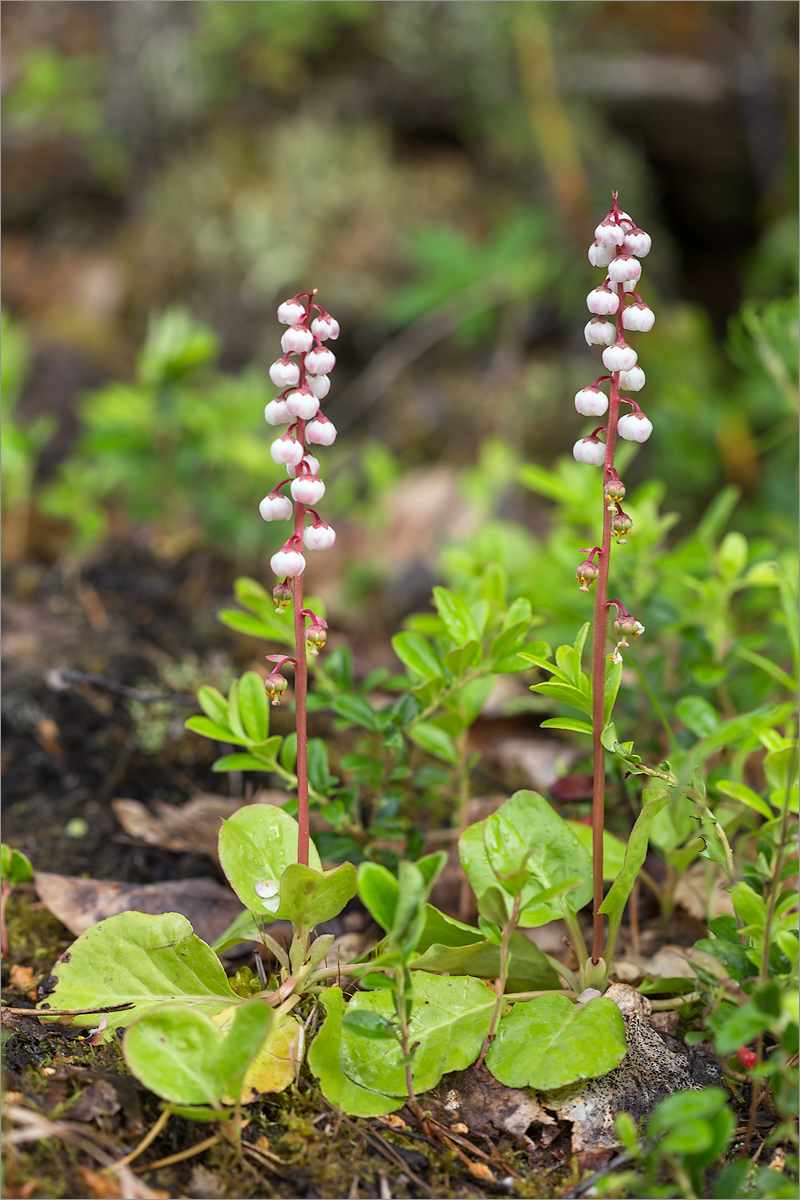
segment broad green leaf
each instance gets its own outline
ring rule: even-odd
[[[449,635],[458,647],[469,641],[480,641],[480,636],[472,616],[465,603],[460,597],[440,585],[433,588],[434,603]]]
[[[591,716],[592,710],[591,697],[571,684],[564,683],[556,680],[552,680],[532,685],[531,690],[547,696],[577,709]]]
[[[203,716],[195,716],[188,719],[185,723],[185,727],[206,737],[225,743],[239,744],[243,746],[247,745],[247,738],[236,735],[230,728],[216,724],[208,718]]]
[[[348,1010],[344,1015],[342,1021],[343,1030],[360,1038],[382,1041],[395,1041],[394,1027],[389,1017],[380,1014],[372,1011],[359,1011],[348,1006]]]
[[[522,644],[530,626],[530,620],[523,620],[505,629],[494,638],[490,646],[489,657],[501,659],[517,651]]]
[[[500,947],[482,938],[480,932],[476,930],[479,941],[463,946],[429,945],[421,956],[410,962],[411,969],[454,975],[470,975],[482,979],[496,979],[500,973]],[[513,932],[510,941],[511,960],[507,991],[558,989],[561,985],[556,974],[539,948],[519,930]]]
[[[675,703],[675,713],[685,726],[699,738],[706,737],[716,731],[720,724],[720,718],[713,706],[704,698],[692,695],[683,697]]]
[[[228,703],[227,724],[237,738],[246,743],[249,740],[246,733],[240,716],[238,704],[239,684],[239,680],[234,680],[230,687],[228,695]]]
[[[268,734],[268,703],[264,688],[264,683],[260,676],[254,672],[250,671],[244,673],[239,681],[238,698],[239,714],[247,736],[253,742],[261,744],[266,741]]]
[[[208,1015],[184,1005],[162,1005],[142,1016],[128,1031],[124,1039],[123,1050],[127,1066],[140,1082],[163,1099],[176,1103],[219,1105],[226,1085],[218,1060],[224,1037]]]
[[[373,732],[380,732],[381,727],[377,719],[377,715],[368,702],[360,697],[348,695],[342,695],[334,698],[331,704],[333,711],[339,716],[349,721]]]
[[[465,674],[468,668],[475,664],[480,658],[481,647],[479,641],[471,640],[464,645],[456,648],[444,655],[442,662],[448,671],[457,678]]]
[[[222,623],[238,632],[260,639],[275,641],[288,646],[294,645],[294,636],[291,623],[288,619],[281,623],[277,617],[273,621],[241,612],[235,609],[225,609],[217,612],[217,617]]]
[[[626,903],[639,872],[646,858],[651,826],[654,819],[667,805],[672,794],[670,788],[647,788],[643,795],[644,804],[629,837],[623,866],[599,909],[602,914],[613,915],[619,913]]]
[[[198,702],[206,716],[216,725],[225,727],[227,720],[227,700],[219,690],[208,685],[199,687],[197,696]]]
[[[220,1011],[239,1000],[229,984],[219,959],[208,946],[193,934],[191,925],[185,917],[173,913],[155,916],[134,912],[125,912],[105,919],[85,932],[70,946],[68,954],[54,964],[51,978],[56,981],[55,989],[37,1010],[44,1019],[47,1008],[98,1008],[132,1002],[132,1009],[109,1014],[111,1027],[127,1026],[145,1012],[172,1001],[188,1004],[207,1013]],[[74,1024],[82,1027],[98,1025],[97,1014],[73,1017]],[[110,1027],[106,1036],[114,1036]]]
[[[773,813],[768,803],[756,792],[745,784],[730,780],[719,780],[715,785],[716,789],[723,795],[730,797],[744,804],[769,819],[773,818]]]
[[[530,881],[523,891],[523,907],[519,923],[523,927],[538,926],[563,915],[564,907],[576,912],[592,899],[591,861],[584,847],[565,821],[557,814],[543,797],[531,791],[519,791],[497,811],[513,828],[525,847],[532,847],[534,851],[527,863]],[[461,861],[476,895],[480,896],[497,883],[486,850],[483,834],[485,822],[478,822],[463,833],[459,842]],[[558,889],[570,883],[576,876],[584,882],[562,896],[554,896],[539,903],[537,897],[553,888]],[[509,915],[512,903],[509,896],[507,900]]]
[[[298,1070],[303,1058],[305,1037],[303,1028],[291,1014],[285,1014],[272,1021],[254,1056],[247,1066],[241,1083],[240,1102],[244,1104],[252,1102],[262,1093],[280,1092],[295,1082]],[[213,1015],[212,1020],[226,1036],[233,1032],[239,1010],[244,1005],[240,1004]],[[232,1087],[234,1094],[223,1095],[223,1103],[235,1104],[235,1082]],[[245,1004],[261,1003],[256,997]]]
[[[531,1087],[541,1090],[552,1090],[580,1080],[603,1076],[618,1066],[627,1052],[624,1022],[620,1010],[610,999],[596,998],[581,1006],[563,996],[553,995],[515,1004],[511,1013],[500,1021],[496,1037],[486,1056],[486,1066],[500,1082],[512,1087]]]
[[[732,897],[735,911],[744,922],[746,926],[751,926],[757,928],[763,928],[766,920],[766,908],[764,900],[745,881],[739,881],[731,890]]]
[[[414,979],[414,1005],[410,1022],[410,1043],[416,1047],[412,1068],[415,1092],[421,1093],[435,1086],[445,1072],[466,1068],[476,1059],[486,1035],[495,1001],[494,991],[474,978],[462,977],[448,978],[417,972]],[[372,1092],[406,1097],[405,1071],[400,1061],[403,1053],[396,1041],[379,1042],[369,1041],[343,1030],[341,1043],[340,1060],[344,1074],[352,1081]],[[356,1012],[369,1011],[389,1019],[394,1016],[393,998],[388,992],[356,993],[348,1008]]]
[[[242,943],[260,940],[260,931],[255,914],[245,909],[211,945],[211,949],[218,955],[223,954],[225,950]]]
[[[229,820],[224,820],[219,837],[219,855],[221,866],[238,897],[247,908],[261,916],[274,914],[278,907],[277,888],[286,868],[297,862],[298,844],[298,828],[296,820],[281,809],[269,804],[255,804],[242,807]],[[255,884],[266,882],[276,887],[275,898],[261,898],[255,891]],[[321,863],[313,841],[309,848],[309,865],[316,871],[321,871]]]
[[[626,849],[625,843],[608,831],[603,830],[603,880],[608,881],[614,880],[623,868],[624,864]],[[588,853],[592,854],[592,827],[579,821],[568,820],[567,824],[586,849]]]
[[[437,944],[447,947],[460,947],[483,941],[483,935],[480,930],[447,915],[428,903],[425,910],[425,922],[417,946],[420,955],[431,946]]]
[[[357,871],[351,863],[345,863],[327,872],[320,872],[294,862],[284,870],[280,883],[280,905],[275,918],[288,920],[298,927],[302,937],[318,925],[337,916],[357,892]]]
[[[215,773],[238,770],[255,770],[266,771],[270,770],[270,765],[274,763],[274,753],[262,758],[250,753],[239,753],[223,756],[213,762],[212,769]],[[269,739],[279,743],[281,738]]]
[[[399,886],[396,877],[380,864],[365,862],[360,865],[358,872],[358,892],[361,899],[379,925],[388,932],[393,927],[399,896]]]
[[[452,764],[458,763],[458,752],[452,739],[444,730],[430,722],[421,722],[411,728],[408,732],[408,736],[417,746],[436,757]]]
[[[585,734],[592,735],[593,729],[591,724],[577,719],[559,717],[547,719],[540,723],[542,728],[551,728],[567,730]]]
[[[409,632],[402,632],[392,637],[392,645],[396,655],[405,666],[414,674],[425,680],[442,677],[442,667],[438,655],[431,645],[420,634]]]
[[[321,1027],[308,1052],[308,1062],[310,1069],[318,1080],[321,1091],[329,1103],[353,1116],[367,1117],[384,1115],[401,1107],[404,1102],[404,1098],[390,1098],[360,1087],[345,1076],[340,1065],[339,1055],[344,1007],[342,991],[339,987],[330,987],[319,993],[317,999],[321,1002],[326,1015]]]
[[[533,613],[531,604],[527,597],[519,597],[513,601],[504,615],[502,627],[503,631],[507,631],[515,627],[519,624],[524,624],[529,625],[533,620]],[[541,618],[536,619],[540,622]]]

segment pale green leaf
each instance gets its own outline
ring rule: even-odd
[[[340,1065],[339,1056],[344,1008],[343,996],[340,987],[331,987],[319,993],[317,999],[321,1002],[326,1014],[324,1021],[308,1052],[308,1063],[311,1071],[317,1077],[322,1093],[331,1104],[352,1116],[366,1117],[383,1115],[394,1111],[402,1106],[404,1099],[384,1096],[377,1092],[365,1089],[347,1078]]]

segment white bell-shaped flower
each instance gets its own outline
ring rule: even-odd
[[[286,434],[272,442],[270,449],[270,455],[277,464],[295,464],[300,462],[303,456],[303,447],[299,441],[290,434]]]
[[[270,560],[270,566],[275,575],[280,578],[298,576],[304,572],[306,565],[306,560],[300,552],[285,547],[273,554]]]
[[[641,367],[637,365],[631,369],[626,371],[620,371],[619,378],[619,389],[627,391],[639,391],[644,387],[646,380],[645,373]]]
[[[320,412],[306,427],[306,439],[307,443],[329,446],[333,444],[336,439],[337,431],[332,422]]]
[[[276,399],[271,401],[265,406],[264,413],[265,419],[267,423],[273,426],[288,424],[290,421],[290,414],[284,399]]]
[[[317,399],[322,400],[328,395],[331,386],[329,377],[326,375],[309,375],[306,379],[305,386],[313,392]]]
[[[640,228],[635,228],[626,233],[623,243],[623,248],[626,254],[634,255],[638,258],[644,258],[650,251],[652,243],[650,235]]]
[[[609,278],[614,284],[624,283],[628,281],[638,281],[641,276],[642,268],[640,261],[632,255],[619,255],[609,264],[608,271]]]
[[[286,405],[290,414],[295,417],[305,420],[309,420],[315,416],[319,409],[319,400],[309,388],[303,388],[287,394]]]
[[[606,445],[598,440],[593,434],[577,441],[573,448],[573,456],[576,461],[592,465],[601,465],[605,462]]]
[[[333,340],[338,339],[340,331],[339,322],[327,314],[313,320],[311,324],[311,331],[320,341]]]
[[[299,383],[300,373],[299,365],[295,362],[283,358],[275,361],[269,368],[269,376],[274,385],[279,388],[284,388],[297,385]]]
[[[619,418],[617,429],[620,436],[626,440],[641,443],[648,440],[653,430],[653,426],[650,420],[641,412],[631,412]]]
[[[303,475],[303,474],[318,475],[320,467],[319,461],[314,455],[307,452],[303,456],[301,461],[302,465],[296,464],[286,464],[287,475],[295,478],[298,474]]]
[[[609,346],[613,344],[616,339],[616,328],[614,324],[599,317],[593,317],[584,328],[584,336],[588,345],[600,345]]]
[[[629,371],[637,364],[637,352],[625,342],[619,342],[607,347],[602,354],[602,360],[608,372]]]
[[[296,325],[305,315],[306,310],[303,305],[295,299],[291,299],[281,304],[278,309],[277,312],[279,322],[286,325]]]
[[[636,302],[624,309],[622,315],[622,325],[626,330],[640,332],[648,332],[654,327],[655,315],[652,309],[642,302]]]
[[[582,389],[575,394],[575,406],[578,413],[583,416],[603,416],[608,409],[609,402],[607,396],[597,387],[593,385]]]
[[[315,348],[305,355],[304,364],[307,373],[312,376],[323,375],[328,375],[335,365],[336,359],[332,352],[326,348]]]
[[[331,548],[335,544],[336,534],[332,527],[323,522],[318,521],[304,529],[303,538],[304,546],[309,550],[323,550]]]
[[[588,257],[591,265],[598,268],[607,268],[615,255],[614,248],[605,244],[596,241],[588,248]]]
[[[290,485],[290,490],[294,500],[305,505],[315,505],[321,500],[325,493],[325,483],[316,476],[301,475],[295,478]]]
[[[617,313],[620,301],[617,293],[605,286],[599,286],[588,293],[586,301],[589,312],[600,315],[613,315]]]
[[[260,514],[265,521],[287,520],[292,518],[294,510],[291,500],[286,496],[279,494],[270,494],[261,501],[259,507]]]
[[[281,346],[285,353],[305,353],[313,346],[313,336],[310,330],[301,325],[296,325],[291,327],[284,332],[281,339]]]

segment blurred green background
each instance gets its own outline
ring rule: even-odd
[[[260,571],[283,533],[259,521],[256,505],[276,479],[261,411],[274,393],[265,371],[278,352],[277,302],[312,285],[343,327],[327,412],[341,430],[336,447],[324,453],[328,514],[345,525],[337,566],[314,564],[314,586],[357,603],[388,582],[400,612],[424,601],[445,545],[473,540],[498,516],[543,534],[548,528],[548,488],[519,485],[522,463],[550,467],[587,429],[571,398],[601,367],[584,343],[585,293],[599,281],[585,251],[615,187],[623,205],[654,238],[639,291],[658,314],[654,333],[636,339],[649,384],[638,398],[655,423],[655,435],[625,471],[630,485],[658,477],[686,535],[723,484],[740,489],[733,524],[779,550],[793,539],[797,394],[796,4],[764,2],[575,3],[403,2],[40,2],[3,7],[3,208],[5,559],[10,564],[87,560],[116,540],[137,536],[168,560],[211,545],[237,569]]]

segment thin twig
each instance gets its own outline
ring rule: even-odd
[[[48,683],[56,690],[60,690],[69,683],[86,684],[144,703],[166,702],[175,704],[199,707],[196,696],[185,694],[142,691],[103,676],[83,672],[76,669],[57,669],[48,673]]]
[[[54,1009],[50,1008],[42,1009],[19,1008],[2,1006],[0,1012],[38,1018],[42,1017],[61,1016],[96,1015],[125,1011],[135,1007],[134,1002],[130,1001],[112,1006],[97,1007],[77,1009]]]

